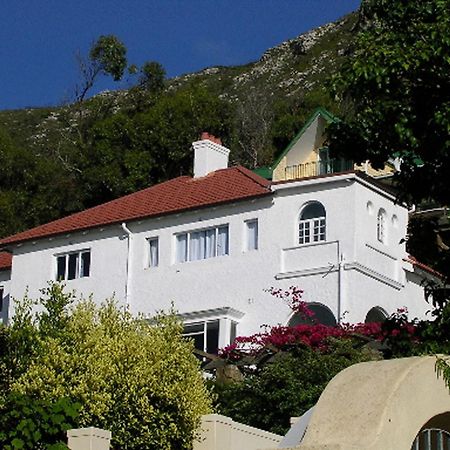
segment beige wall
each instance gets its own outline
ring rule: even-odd
[[[194,444],[193,450],[260,450],[277,447],[278,443],[282,440],[281,436],[235,422],[228,417],[216,414],[202,416],[201,435]]]
[[[295,449],[302,450],[410,450],[417,433],[434,417],[448,417],[450,410],[450,393],[443,380],[437,377],[435,369],[436,357],[428,356],[362,363],[352,366],[338,374],[329,384],[321,396],[315,408],[302,443]]]
[[[68,443],[69,450],[110,450],[110,445],[111,433],[112,432],[92,427],[87,428],[73,429],[67,431]]]

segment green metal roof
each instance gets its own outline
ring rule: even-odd
[[[272,171],[271,167],[267,166],[263,166],[252,170],[254,173],[264,178],[269,180],[272,179]]]

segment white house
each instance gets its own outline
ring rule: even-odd
[[[396,202],[393,194],[376,180],[343,161],[336,166],[322,147],[324,124],[330,117],[319,109],[274,165],[272,182],[242,167],[228,167],[228,150],[215,137],[205,134],[194,144],[194,177],[182,176],[87,210],[0,240],[0,248],[14,256],[9,280],[0,281],[4,294],[13,299],[22,297],[27,290],[31,297],[36,297],[49,280],[64,280],[68,288],[86,296],[92,293],[98,302],[113,295],[120,304],[128,306],[132,312],[153,315],[157,310],[168,309],[172,301],[185,322],[185,332],[195,338],[198,347],[211,351],[229,343],[236,334],[245,335],[259,331],[261,324],[286,324],[297,321],[288,306],[265,291],[266,288],[297,286],[304,290],[304,298],[324,323],[335,323],[343,318],[349,322],[376,320],[406,305],[412,316],[423,316],[427,308],[417,267],[408,257],[401,239],[405,236],[409,210]],[[7,311],[9,316],[14,313],[14,301],[9,301]]]

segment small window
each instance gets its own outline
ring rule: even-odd
[[[378,210],[377,221],[377,237],[378,241],[386,245],[387,239],[386,216],[387,218],[386,211],[382,208]]]
[[[227,224],[222,226],[209,228],[176,235],[176,262],[181,262],[201,260],[229,254],[229,228]]]
[[[245,246],[246,251],[257,250],[258,248],[258,220],[256,219],[252,219],[254,220],[249,220],[245,222],[246,226],[246,248]]]
[[[313,242],[326,241],[326,214],[325,209],[321,203],[317,202],[311,202],[302,209],[299,219],[299,231],[298,240],[299,244],[305,244]]]
[[[219,342],[219,320],[213,320],[211,321],[207,321],[184,325],[183,336],[193,339],[195,348],[202,351],[213,354],[217,354]]]
[[[56,266],[56,278],[58,281],[69,280],[80,278],[89,277],[90,273],[91,258],[89,249],[78,252],[73,252],[57,256]]]
[[[154,237],[156,238],[152,238],[148,239],[149,251],[149,255],[148,266],[151,267],[158,267],[159,263],[159,237]]]

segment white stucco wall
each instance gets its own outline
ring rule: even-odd
[[[33,242],[25,243],[21,246],[14,248],[13,265],[10,290],[12,299],[11,306],[11,314],[14,310],[14,298],[18,299],[23,298],[26,291],[31,298],[38,298],[40,294],[40,289],[45,288],[49,280],[56,280],[56,254],[91,249],[91,268],[89,277],[70,280],[64,282],[68,290],[75,290],[77,294],[86,297],[93,293],[96,300],[100,302],[107,298],[114,296],[119,303],[123,304],[125,300],[127,240],[119,224],[101,230],[97,229],[86,232],[77,232],[52,238],[46,238]]]
[[[238,322],[237,335],[245,335],[259,331],[261,324],[286,324],[292,315],[288,306],[264,291],[272,286],[284,288],[295,285],[304,290],[304,300],[327,305],[337,318],[347,311],[345,321],[362,322],[371,307],[380,306],[389,313],[407,304],[415,315],[423,314],[428,305],[422,300],[421,290],[410,275],[408,283],[402,260],[406,256],[403,244],[398,244],[406,229],[407,210],[393,202],[391,197],[364,183],[353,174],[349,174],[273,185],[273,196],[128,223],[132,236],[130,240],[131,259],[129,263],[129,304],[132,312],[153,315],[156,311],[169,308],[172,302],[181,314],[229,307],[237,313],[231,318]],[[15,248],[11,287],[12,296],[20,298],[28,287],[30,297],[36,297],[49,279],[56,279],[56,253],[91,249],[91,273],[89,277],[65,282],[67,286],[86,296],[93,292],[96,300],[100,301],[114,294],[119,302],[125,303],[128,239],[120,224],[103,229],[42,240]],[[175,263],[175,234],[225,224],[229,226],[229,255],[184,263]],[[301,209],[308,201],[320,201],[326,209],[326,242],[298,246],[298,218]],[[397,227],[389,227],[387,246],[376,241],[377,207],[384,207],[390,219],[394,213],[397,217]],[[259,239],[258,250],[245,252],[245,220],[258,219]],[[148,268],[148,238],[159,238],[159,267]],[[367,212],[367,201],[373,203],[376,212],[372,215]]]
[[[3,295],[0,301],[2,301],[2,306],[0,314],[0,323],[6,323],[8,316],[10,297],[9,295],[10,291],[10,282],[11,274],[10,270],[0,270],[0,286],[3,290]]]

